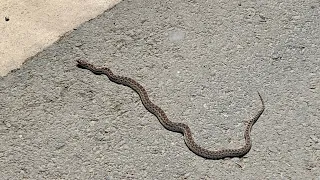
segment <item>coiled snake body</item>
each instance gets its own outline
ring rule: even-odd
[[[187,124],[182,123],[178,123],[170,121],[163,110],[159,107],[150,101],[146,90],[139,83],[132,79],[128,77],[119,76],[112,73],[110,69],[106,67],[96,67],[83,60],[77,60],[78,66],[89,70],[98,75],[104,74],[113,82],[127,86],[131,88],[138,93],[143,104],[146,109],[157,117],[161,124],[167,129],[171,131],[183,133],[185,143],[190,150],[196,154],[202,157],[209,159],[222,159],[228,157],[242,157],[250,151],[252,145],[251,143],[250,134],[252,127],[259,118],[265,109],[264,102],[261,96],[258,91],[258,94],[262,103],[262,107],[254,117],[247,123],[244,134],[245,141],[245,145],[240,148],[236,149],[223,149],[214,151],[205,149],[195,143],[190,129]]]

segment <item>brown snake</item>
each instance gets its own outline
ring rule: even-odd
[[[127,86],[131,88],[138,93],[143,104],[146,109],[156,116],[162,125],[167,129],[171,131],[178,132],[182,133],[184,136],[184,140],[187,146],[191,151],[200,156],[209,159],[222,159],[228,157],[242,157],[250,151],[252,145],[250,138],[250,134],[252,127],[259,118],[263,112],[265,108],[264,102],[259,92],[258,94],[262,103],[262,107],[256,115],[247,123],[244,134],[245,141],[245,145],[243,147],[236,149],[226,149],[218,150],[214,151],[205,149],[196,144],[194,140],[189,126],[183,123],[178,123],[170,121],[167,117],[164,111],[159,107],[150,101],[146,90],[139,83],[132,79],[128,77],[119,76],[112,73],[110,69],[106,67],[96,67],[83,60],[77,60],[78,66],[79,67],[87,69],[98,75],[104,74],[113,82]]]

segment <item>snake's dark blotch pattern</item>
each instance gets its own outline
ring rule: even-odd
[[[138,93],[143,104],[146,109],[156,116],[162,125],[167,129],[171,131],[178,132],[182,133],[184,136],[184,140],[187,146],[191,151],[200,156],[209,159],[222,159],[228,157],[242,157],[250,151],[252,145],[251,143],[250,134],[252,127],[259,118],[263,112],[265,108],[264,102],[259,92],[258,94],[262,103],[262,107],[254,117],[247,123],[244,134],[245,141],[245,145],[240,148],[236,149],[223,149],[214,151],[205,149],[196,144],[193,138],[190,128],[186,124],[182,123],[178,123],[170,121],[163,110],[159,107],[150,101],[146,90],[139,83],[132,79],[128,77],[119,76],[112,73],[110,69],[106,67],[96,67],[89,63],[85,61],[81,60],[77,60],[78,66],[89,70],[98,75],[104,74],[113,82],[127,86],[131,88]]]

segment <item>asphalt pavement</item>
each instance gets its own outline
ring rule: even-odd
[[[320,179],[320,37],[320,4],[316,1],[220,1],[159,1],[125,0],[96,18],[84,23],[52,45],[27,60],[21,67],[0,78],[0,177],[4,179]],[[266,109],[252,130],[252,150],[244,157],[219,160],[208,160],[194,154],[185,145],[181,134],[167,131],[153,115],[144,108],[137,94],[130,88],[110,82],[106,76],[94,74],[76,66],[76,59],[84,59],[98,66],[108,66],[115,74],[133,78],[145,87],[152,101],[164,110],[172,121],[189,124],[197,143],[207,149],[238,148],[244,144],[243,134],[245,123],[253,117],[261,107],[257,90],[265,101]]]

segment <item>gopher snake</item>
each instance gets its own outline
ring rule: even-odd
[[[258,91],[258,94],[262,103],[262,107],[259,111],[247,124],[245,130],[244,136],[245,140],[245,144],[243,147],[236,149],[225,149],[213,151],[205,149],[196,144],[192,136],[189,126],[183,123],[178,123],[170,121],[167,117],[164,111],[159,107],[150,101],[146,90],[139,83],[132,79],[128,77],[119,76],[112,73],[110,69],[106,67],[96,67],[83,60],[77,60],[78,66],[79,67],[87,69],[98,75],[104,74],[113,82],[127,86],[131,88],[138,93],[143,104],[146,109],[156,116],[162,125],[167,129],[171,131],[178,132],[182,133],[184,136],[184,140],[187,146],[191,151],[200,156],[209,159],[222,159],[228,157],[242,157],[250,151],[252,145],[250,138],[250,133],[253,125],[259,118],[265,109],[264,102],[261,96]]]

